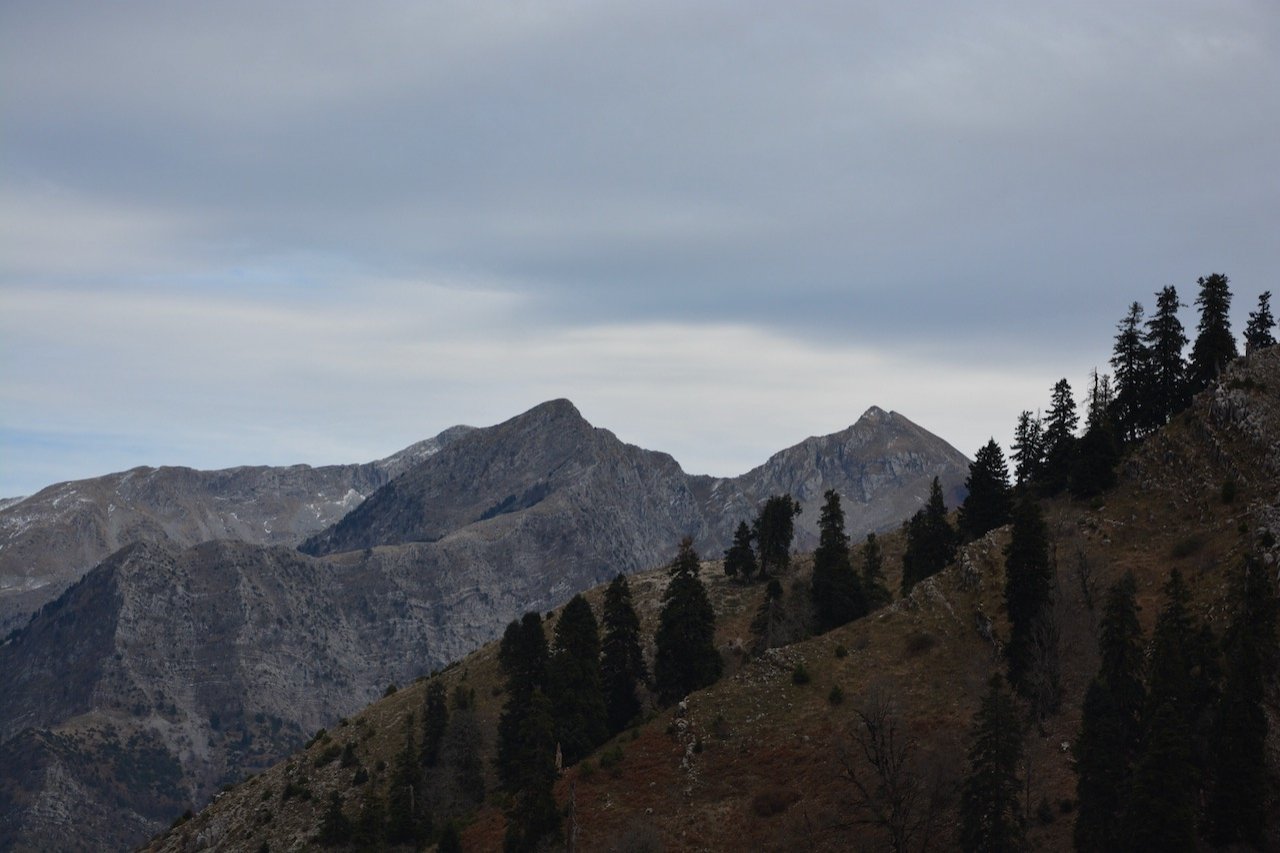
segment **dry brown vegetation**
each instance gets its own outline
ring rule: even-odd
[[[718,613],[718,639],[727,663],[725,678],[678,708],[660,710],[563,775],[555,794],[562,807],[573,800],[578,850],[886,850],[887,837],[864,819],[846,769],[856,756],[856,713],[872,696],[888,704],[915,747],[914,766],[923,777],[956,780],[963,772],[969,725],[990,674],[1003,669],[998,640],[1008,634],[1002,606],[1003,548],[1009,534],[1004,528],[964,547],[955,565],[916,586],[910,597],[827,634],[751,658],[739,653],[764,587],[733,584],[710,562],[702,571]],[[1232,370],[1237,383],[1200,396],[1192,409],[1124,459],[1120,487],[1092,505],[1057,499],[1046,504],[1057,569],[1057,615],[1061,639],[1063,703],[1058,711],[1031,728],[1027,743],[1029,841],[1036,850],[1070,849],[1075,782],[1070,745],[1077,734],[1082,695],[1096,667],[1096,630],[1104,590],[1128,569],[1136,574],[1142,622],[1148,633],[1161,604],[1160,588],[1174,565],[1183,570],[1200,615],[1220,634],[1226,622],[1226,575],[1249,552],[1263,549],[1275,560],[1280,521],[1276,484],[1280,479],[1280,413],[1273,388],[1280,388],[1280,352],[1262,352]],[[244,784],[151,848],[178,850],[202,833],[230,849],[257,850],[263,840],[279,851],[313,834],[329,790],[340,790],[354,814],[360,793],[337,763],[313,766],[327,743],[320,743]],[[329,732],[329,743],[353,741],[377,785],[376,761],[390,762],[402,743],[403,717],[422,708],[424,685],[410,685]],[[492,733],[503,699],[493,643],[438,676],[448,684],[474,687],[484,728]],[[500,850],[503,831],[501,798],[494,794],[463,830],[464,849]],[[645,632],[651,638],[666,577],[657,569],[631,578],[632,591]],[[958,818],[945,785],[931,849],[951,849]],[[888,582],[896,589],[902,542],[894,533],[883,537]],[[288,783],[306,785],[311,798],[281,801],[280,794]],[[812,676],[806,685],[792,683],[797,663]],[[791,571],[804,578],[809,562],[801,557]],[[602,588],[587,595],[599,613]],[[1269,746],[1277,752],[1276,725]],[[830,700],[838,686],[844,701]]]

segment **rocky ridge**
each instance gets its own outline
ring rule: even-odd
[[[273,762],[301,741],[302,734],[365,705],[390,682],[405,683],[491,640],[505,623],[527,609],[548,609],[614,575],[664,563],[682,535],[693,533],[706,554],[714,554],[768,494],[795,488],[809,515],[827,487],[848,494],[852,531],[866,530],[856,511],[883,502],[914,509],[936,474],[953,495],[967,467],[962,455],[900,416],[874,410],[847,431],[807,442],[732,481],[690,476],[668,455],[634,447],[587,423],[569,401],[552,401],[495,427],[465,432],[375,492],[341,521],[308,540],[303,554],[278,546],[218,540],[180,549],[169,536],[134,544],[97,566],[0,647],[0,667],[11,687],[0,700],[0,766],[22,769],[0,779],[0,845],[86,849],[58,816],[77,810],[92,816],[95,843],[119,848],[140,840],[139,826],[157,827],[157,815],[204,803],[221,784]]]

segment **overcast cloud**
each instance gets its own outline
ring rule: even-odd
[[[688,471],[736,475],[798,439],[846,427],[871,405],[899,410],[971,455],[989,435],[1007,443],[1018,410],[1042,406],[1061,375],[1083,391],[1091,367],[1106,368],[1114,326],[1130,303],[1172,283],[1190,303],[1197,276],[1220,271],[1232,277],[1238,331],[1261,290],[1280,290],[1280,8],[1274,2],[852,3],[643,2],[94,3],[12,1],[0,10],[0,497],[139,464],[321,463],[371,460],[456,423],[493,424],[552,396],[573,398],[588,419],[635,443],[672,452]]]

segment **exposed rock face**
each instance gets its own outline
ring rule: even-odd
[[[53,485],[30,497],[0,506],[0,637],[27,620],[31,612],[53,599],[102,559],[123,546],[138,541],[167,542],[184,547],[216,539],[232,539],[261,545],[296,545],[302,539],[333,524],[375,490],[471,430],[467,427],[456,427],[386,458],[372,463],[334,466],[243,467],[214,471],[199,471],[182,467],[140,468],[96,478]]]
[[[181,543],[288,527],[279,520],[316,518],[316,495],[280,473],[277,486],[263,486],[260,468],[252,489],[230,490],[241,506],[274,507],[268,519],[236,527],[182,490],[148,491],[146,535],[100,564],[0,647],[0,671],[9,687],[0,698],[0,769],[19,759],[23,772],[0,776],[0,847],[50,843],[75,849],[77,838],[65,838],[58,814],[88,814],[95,844],[122,847],[140,841],[187,805],[202,805],[221,784],[279,759],[312,730],[366,704],[390,682],[403,682],[474,650],[526,609],[545,610],[615,575],[665,563],[683,535],[693,535],[704,555],[717,558],[739,521],[752,518],[766,496],[787,491],[802,501],[798,546],[815,538],[817,509],[829,487],[843,493],[853,534],[897,523],[923,502],[934,475],[954,497],[968,469],[961,454],[904,418],[874,409],[841,434],[807,440],[737,479],[689,476],[670,456],[624,444],[608,431],[590,426],[570,403],[559,399],[495,427],[454,435],[439,452],[402,456],[403,474],[375,491],[340,521],[306,540],[303,554],[261,541]],[[139,472],[111,482],[111,495],[127,493]],[[127,783],[137,771],[133,750],[144,756],[145,779]],[[340,476],[389,476],[350,465]],[[233,477],[235,472],[185,473],[190,478]],[[77,495],[41,494],[61,507]],[[294,497],[268,499],[287,488]]]

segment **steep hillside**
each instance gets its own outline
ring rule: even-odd
[[[96,478],[53,485],[30,497],[0,506],[0,637],[21,624],[43,604],[54,599],[83,574],[115,550],[137,541],[166,542],[182,547],[216,539],[231,539],[261,545],[295,545],[307,536],[334,523],[380,487],[466,433],[470,428],[458,426],[376,462],[315,468],[303,465],[280,468],[257,466],[204,472],[182,467],[140,468]]]
[[[999,651],[1008,630],[1002,610],[1004,529],[964,547],[955,565],[916,586],[910,597],[823,636],[747,659],[735,652],[762,589],[729,584],[713,565],[703,567],[720,620],[717,637],[731,667],[719,683],[656,715],[565,773],[556,790],[560,805],[572,802],[578,850],[885,849],[887,839],[861,821],[849,772],[867,773],[856,740],[856,712],[880,700],[897,724],[897,734],[915,744],[910,764],[936,795],[931,849],[953,849],[958,823],[954,782],[963,772],[968,729],[989,675],[1004,668]],[[1161,605],[1159,591],[1172,567],[1180,567],[1191,588],[1194,612],[1221,636],[1227,620],[1227,576],[1250,553],[1274,568],[1280,561],[1280,348],[1234,363],[1221,383],[1124,460],[1119,487],[1087,505],[1060,499],[1046,505],[1057,571],[1056,615],[1061,634],[1063,705],[1028,734],[1030,841],[1034,849],[1070,850],[1075,782],[1071,745],[1078,730],[1083,692],[1096,667],[1096,635],[1102,591],[1129,569],[1135,573],[1146,636]],[[385,790],[408,715],[421,713],[425,685],[421,682],[375,704],[332,730],[309,749],[230,791],[202,813],[154,841],[150,850],[180,851],[205,842],[224,850],[284,849],[313,840],[332,791],[353,819],[370,794]],[[439,676],[448,686],[473,688],[487,747],[502,702],[492,644]],[[496,849],[504,832],[500,796],[466,819],[463,849]],[[636,576],[632,587],[649,637],[664,577],[658,572]],[[1268,750],[1272,768],[1280,766],[1280,729],[1273,692]],[[333,760],[347,743],[370,780],[353,786],[356,768]],[[889,566],[896,566],[901,547],[888,536]],[[798,663],[812,676],[807,684],[793,683]],[[1280,843],[1280,828],[1273,819],[1272,844]]]
[[[392,681],[400,683],[456,660],[494,637],[506,622],[528,609],[545,610],[616,575],[664,563],[689,531],[714,554],[769,491],[792,484],[807,498],[832,487],[850,495],[850,507],[872,499],[914,509],[937,474],[954,493],[964,457],[900,417],[874,411],[845,433],[808,441],[717,492],[713,480],[686,475],[670,456],[624,444],[607,431],[590,426],[568,401],[552,401],[498,426],[464,433],[378,490],[344,520],[307,542],[316,558],[265,545],[219,541],[179,549],[168,534],[128,547],[91,572],[0,646],[0,669],[14,685],[0,701],[0,753],[22,756],[0,780],[0,843],[38,846],[65,833],[63,816],[79,802],[91,804],[93,837],[124,845],[145,836],[136,830],[173,802],[202,805],[218,785],[280,758],[308,731],[362,707]],[[131,783],[132,742],[163,770],[165,800]],[[711,495],[719,502],[717,514],[706,510]],[[130,820],[107,821],[114,808]]]

